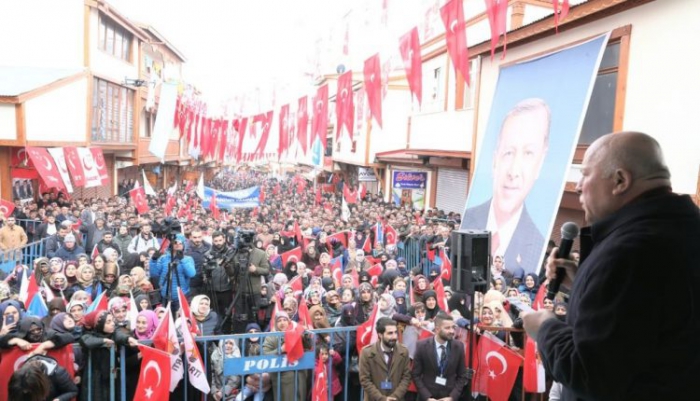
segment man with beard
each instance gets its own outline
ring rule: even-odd
[[[194,296],[202,294],[209,295],[204,280],[205,280],[204,276],[205,254],[210,251],[211,246],[203,240],[203,233],[201,229],[196,228],[191,231],[189,238],[190,238],[186,246],[185,255],[192,257],[195,264],[195,276],[190,281],[191,294]]]
[[[361,352],[359,366],[359,373],[360,383],[365,392],[364,401],[379,400],[396,401],[404,399],[407,390],[411,379],[410,364],[407,348],[398,342],[398,331],[396,321],[387,317],[383,317],[377,320],[376,327],[378,341],[365,347]],[[464,349],[461,354],[464,355]]]
[[[223,232],[219,231],[215,231],[212,235],[212,244],[210,252],[211,258],[217,262],[216,268],[211,271],[210,275],[205,279],[210,280],[212,294],[210,295],[215,299],[216,311],[221,317],[226,316],[225,311],[232,302],[232,285],[228,275],[227,275],[225,267],[222,263],[227,259],[227,255],[230,249],[226,242],[226,238]]]
[[[455,324],[453,318],[441,311],[434,319],[436,336],[419,341],[416,346],[412,375],[419,394],[419,399],[425,401],[455,401],[459,399],[463,389],[467,382],[467,373],[464,344],[459,341],[453,341],[455,333]]]

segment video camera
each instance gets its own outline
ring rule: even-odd
[[[177,234],[181,233],[182,229],[180,222],[176,219],[172,217],[166,217],[163,222],[160,230],[163,235],[163,237],[168,239],[172,243],[175,241]]]

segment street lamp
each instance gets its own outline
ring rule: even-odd
[[[130,86],[139,87],[145,86],[149,84],[150,83],[145,80],[141,79],[130,79],[126,77],[125,78],[123,84],[126,85]]]

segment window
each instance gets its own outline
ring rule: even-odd
[[[478,73],[480,66],[480,57],[478,57],[470,60],[470,69],[469,73],[471,86],[468,86],[460,75],[457,82],[458,86],[456,95],[457,95],[456,109],[470,109],[474,107],[474,100],[476,92],[476,88]]]
[[[604,52],[595,82],[579,139],[579,147],[585,147],[600,137],[611,132],[622,130],[622,119],[624,108],[624,88],[626,84],[627,68],[627,57],[629,49],[629,27],[624,27],[613,32],[610,40]]]
[[[145,116],[145,124],[144,137],[149,138],[152,136],[155,120],[155,114],[151,112],[146,111],[144,114]]]
[[[445,54],[440,57],[435,57],[423,63],[423,97],[421,107],[421,112],[425,113],[445,111],[445,89],[446,83],[445,68],[447,59]]]
[[[96,78],[94,80],[92,109],[93,113],[92,120],[92,140],[102,142],[129,143],[133,143],[133,113],[134,91],[116,84]]]
[[[131,33],[114,22],[105,16],[101,15],[99,26],[98,48],[116,57],[126,61],[131,61],[131,48],[133,37]]]

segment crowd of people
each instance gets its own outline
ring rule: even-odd
[[[16,250],[29,241],[45,240],[44,253],[29,266],[19,264],[0,281],[0,349],[34,349],[35,355],[77,343],[73,349],[72,386],[51,386],[52,396],[36,399],[86,399],[90,387],[93,400],[109,399],[109,345],[126,346],[126,390],[126,399],[133,399],[139,372],[139,341],[151,339],[169,304],[175,314],[180,309],[178,291],[186,296],[197,322],[199,336],[284,331],[290,326],[301,325],[308,329],[358,326],[370,320],[391,319],[375,326],[381,339],[396,326],[396,340],[406,348],[407,362],[413,363],[421,351],[417,340],[436,333],[453,333],[452,321],[461,332],[473,323],[478,332],[492,332],[514,349],[523,349],[522,324],[514,308],[509,308],[506,298],[515,296],[528,305],[535,300],[541,277],[505,265],[503,256],[494,257],[490,290],[475,294],[473,315],[471,297],[450,291],[449,282],[441,277],[441,266],[428,254],[450,249],[450,232],[460,224],[460,215],[436,210],[418,211],[388,203],[372,193],[350,204],[350,218],[342,219],[342,185],[355,186],[335,176],[335,192],[325,192],[297,174],[278,178],[254,171],[218,174],[206,184],[220,191],[231,191],[259,185],[262,194],[260,207],[232,210],[204,208],[191,182],[149,198],[150,212],[139,214],[127,195],[103,199],[74,199],[48,192],[39,199],[18,205],[11,216],[3,216],[0,240],[3,249]],[[206,370],[211,389],[209,400],[307,400],[318,370],[224,377],[223,368],[226,358],[284,353],[277,336],[198,345],[208,355]],[[304,349],[314,349],[327,368],[328,385],[335,399],[359,399],[362,387],[368,399],[369,379],[363,377],[356,331],[304,337]],[[22,288],[32,276],[47,306],[47,316],[34,317],[22,298]],[[415,400],[425,388],[413,377],[397,399]],[[396,244],[386,244],[373,228],[379,225],[394,227],[399,237]],[[546,301],[543,306],[564,318],[566,303]],[[91,310],[91,304],[102,296],[109,298],[107,311]],[[38,363],[24,369],[23,374],[47,375]],[[250,247],[244,262],[231,249],[244,249]],[[21,241],[4,244],[8,229]],[[406,258],[406,249],[418,249],[418,258]],[[183,396],[182,382],[172,398]],[[198,391],[188,388],[187,396],[197,398]],[[516,384],[512,396],[519,400],[520,388]],[[87,372],[89,354],[93,371]],[[131,311],[132,297],[138,311]],[[467,398],[469,390],[457,392]],[[290,257],[298,247],[299,257]]]

